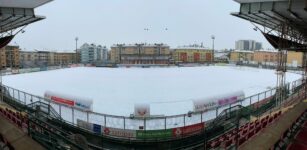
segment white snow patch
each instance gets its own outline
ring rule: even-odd
[[[57,70],[6,76],[3,77],[3,83],[8,86],[39,96],[44,96],[44,93],[49,90],[77,96],[90,98],[94,100],[93,109],[96,112],[107,114],[128,116],[134,112],[134,104],[141,103],[146,103],[150,104],[151,115],[173,115],[186,113],[193,110],[193,100],[198,99],[202,99],[226,93],[243,90],[246,96],[250,96],[254,94],[268,90],[268,87],[276,87],[276,75],[274,70],[259,69],[244,67],[216,66],[207,66],[205,67],[190,67],[148,68],[92,68],[82,67]],[[299,79],[300,75],[291,73],[287,73],[286,78],[288,82]]]

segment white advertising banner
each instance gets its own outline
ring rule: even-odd
[[[242,91],[239,91],[231,93],[208,98],[195,100],[193,101],[194,107],[194,111],[204,111],[221,106],[227,105],[230,104],[235,103],[245,98],[244,92]]]
[[[135,104],[134,109],[134,113],[135,117],[149,117],[150,115],[150,105],[148,104]]]
[[[73,107],[81,109],[88,111],[92,111],[93,104],[93,100],[86,98],[82,98],[74,96],[58,93],[56,92],[46,91],[44,97],[45,95],[45,98],[49,99],[54,102],[57,103],[70,106]]]

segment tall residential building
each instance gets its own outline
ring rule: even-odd
[[[6,46],[0,49],[0,69],[10,68],[14,69],[15,67],[16,69],[19,68],[19,50],[20,52],[19,46],[13,46],[7,45],[9,46]]]
[[[116,44],[118,45],[114,45],[111,47],[110,56],[110,60],[112,63],[125,64],[169,64],[170,58],[170,49],[168,45],[162,44],[132,44],[128,45],[122,44]]]
[[[235,49],[238,50],[258,50],[262,49],[262,43],[254,41],[255,40],[238,40],[240,41],[236,41],[235,44]]]
[[[90,44],[84,43],[80,48],[80,55],[81,63],[87,64],[100,63],[105,62],[107,59],[107,48],[104,46],[99,45],[97,46],[94,44]]]

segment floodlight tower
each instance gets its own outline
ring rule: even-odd
[[[214,46],[215,42],[214,44],[215,40],[215,35],[211,35],[212,43],[212,59],[211,57],[212,64],[214,61]]]
[[[75,52],[76,50],[75,57],[75,62],[77,65],[77,61],[78,51],[77,52],[78,48],[77,49],[78,44],[77,46],[79,38],[77,37],[75,38],[76,44],[76,48]]]

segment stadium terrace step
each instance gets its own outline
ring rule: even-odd
[[[17,126],[10,122],[5,118],[1,115],[0,116],[0,125],[1,123],[0,130],[0,134],[3,136],[1,137],[6,139],[6,140],[12,147],[13,148],[17,150],[43,150],[46,149],[39,144],[29,137],[28,137],[26,133],[25,133],[19,128]]]
[[[27,105],[29,109],[30,108],[32,109],[29,111],[44,115],[53,117],[54,118],[61,119],[61,117],[54,109],[51,105],[38,101],[35,102]]]

